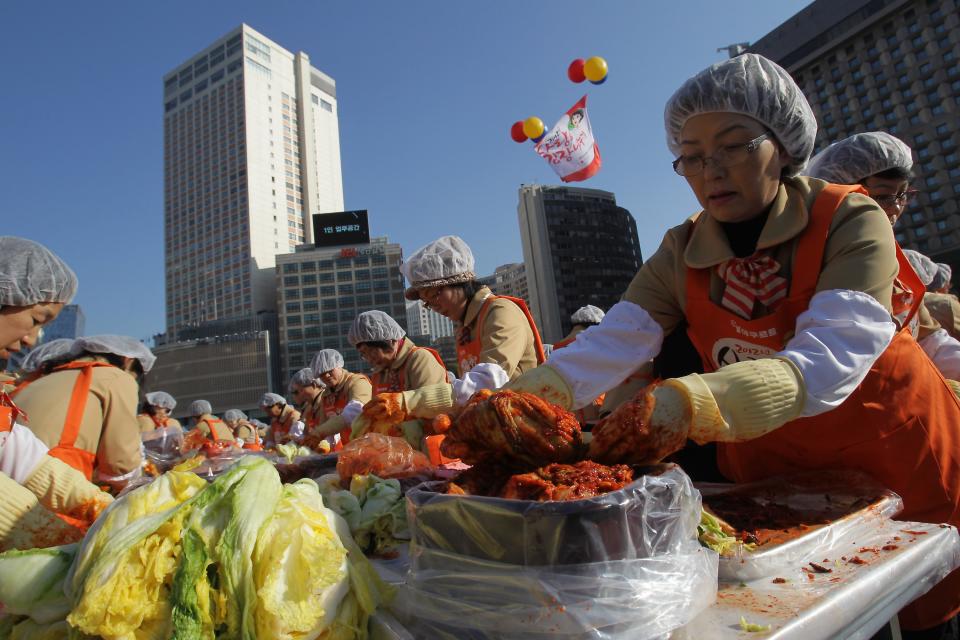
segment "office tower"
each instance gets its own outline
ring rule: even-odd
[[[406,305],[407,331],[411,337],[431,337],[436,338],[454,336],[454,323],[448,318],[426,307],[419,301],[407,301]]]
[[[85,323],[85,315],[79,305],[75,304],[70,304],[64,306],[55,319],[51,322],[43,327],[42,332],[42,339],[39,343],[49,342],[55,339],[68,338],[76,338],[84,335]]]
[[[629,211],[617,205],[614,193],[592,189],[539,185],[524,185],[520,187],[518,211],[530,307],[545,342],[552,343],[561,340],[571,329],[570,315],[583,305],[591,304],[606,310],[618,301],[641,266],[642,260],[636,223]]]
[[[956,273],[960,265],[960,147],[960,15],[956,0],[817,0],[752,45],[750,50],[775,60],[792,74],[807,97],[819,122],[817,150],[856,133],[877,130],[888,131],[914,148],[914,185],[919,191],[894,228],[901,246],[915,249],[941,262],[950,263]]]
[[[298,246],[296,252],[277,256],[275,283],[279,321],[280,347],[285,380],[302,368],[310,365],[313,357],[320,349],[335,348],[344,356],[346,368],[360,373],[369,369],[354,347],[349,344],[347,337],[354,318],[362,311],[376,309],[386,312],[405,328],[407,322],[404,278],[398,269],[403,256],[400,245],[391,243],[385,238],[373,238],[368,244],[322,248],[309,245]]]
[[[529,295],[525,265],[521,263],[512,263],[498,266],[490,276],[479,278],[480,282],[489,287],[494,294],[521,298],[529,303]]]
[[[275,255],[292,252],[298,244],[312,241],[311,214],[343,210],[336,90],[335,81],[312,66],[306,52],[292,53],[243,24],[164,75],[164,223],[167,335],[172,338],[180,328],[217,320],[247,317],[275,307],[274,277]]]

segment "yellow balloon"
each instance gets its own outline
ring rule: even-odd
[[[535,139],[539,137],[543,134],[545,127],[543,121],[537,117],[528,117],[523,124],[523,132],[528,138]]]
[[[607,63],[603,57],[595,56],[586,60],[584,67],[584,74],[587,79],[594,82],[598,82],[606,77],[608,70]]]

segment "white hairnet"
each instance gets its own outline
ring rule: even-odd
[[[260,407],[270,407],[277,404],[281,404],[286,405],[287,403],[286,399],[282,396],[278,394],[268,392],[263,395],[260,402]]]
[[[144,372],[149,372],[156,361],[156,357],[147,346],[138,340],[129,336],[111,335],[100,335],[77,338],[75,344],[75,351],[97,354],[110,354],[139,360]]]
[[[952,269],[948,264],[942,263],[936,263],[937,269],[937,273],[928,286],[928,290],[935,291],[944,287],[945,286],[949,287],[952,281]]]
[[[474,271],[475,263],[471,248],[458,236],[444,236],[422,247],[412,254],[408,260],[401,264],[400,269],[411,285],[405,294],[408,299],[415,301],[418,297],[416,290],[420,288],[448,285],[471,281],[476,278]]]
[[[0,239],[0,306],[27,306],[43,302],[69,303],[76,293],[78,282],[76,275],[60,258],[44,246],[27,239],[3,235]]]
[[[911,148],[901,140],[885,132],[867,132],[854,135],[832,144],[812,158],[803,173],[808,176],[839,184],[856,184],[870,176],[896,167],[909,172],[913,164]]]
[[[247,420],[248,418],[245,413],[238,409],[230,409],[225,412],[223,417],[225,421],[242,420]]]
[[[344,364],[343,356],[337,351],[333,349],[324,349],[316,354],[311,364],[311,368],[317,377],[327,372],[337,368],[342,368]]]
[[[311,368],[307,367],[300,370],[292,376],[289,385],[291,389],[295,385],[301,388],[313,385],[320,387],[324,386],[322,382],[318,380]]]
[[[681,155],[679,142],[682,129],[688,119],[699,114],[722,112],[743,114],[760,122],[770,130],[792,159],[785,171],[786,175],[795,175],[801,170],[813,150],[817,128],[816,119],[803,93],[788,72],[773,62],[757,54],[747,53],[712,65],[686,81],[667,102],[664,114],[668,148],[676,156]]]
[[[937,273],[938,269],[936,263],[926,256],[914,250],[906,249],[902,251],[919,277],[924,286],[930,285]]]
[[[348,334],[348,340],[352,346],[365,342],[397,340],[401,340],[406,334],[403,328],[388,314],[379,310],[373,310],[360,313],[353,322]]]
[[[169,411],[173,411],[177,405],[176,401],[172,395],[163,391],[156,391],[145,394],[145,400],[148,405],[167,409]]]
[[[597,323],[601,322],[605,314],[601,309],[593,305],[587,305],[582,307],[572,314],[571,321],[573,324],[588,323]]]
[[[58,360],[73,357],[74,339],[65,338],[61,338],[40,344],[29,351],[22,362],[20,369],[26,373],[31,373],[36,371],[46,364]]]
[[[200,416],[206,414],[212,414],[213,410],[210,402],[206,400],[200,399],[201,400],[196,400],[191,403],[188,410],[190,416]]]

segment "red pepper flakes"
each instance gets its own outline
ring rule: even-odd
[[[867,564],[867,562],[863,560],[858,556],[854,556],[848,560],[849,563],[857,565],[862,565]]]
[[[904,529],[903,532],[912,535],[925,535],[929,532],[925,531],[920,531],[908,530]],[[895,541],[900,539],[895,537]]]
[[[819,564],[813,562],[809,562],[810,567],[817,573],[832,573],[832,569],[830,569]]]
[[[858,552],[861,553],[865,553],[869,552],[876,553],[879,551],[876,547],[861,547]]]
[[[788,583],[786,579],[781,577],[777,577],[772,580],[772,583],[777,584],[783,584]]]
[[[895,550],[899,548],[899,546],[894,544],[889,544],[884,546],[880,548],[884,551],[890,551]]]

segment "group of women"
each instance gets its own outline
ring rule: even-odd
[[[271,405],[275,422],[292,433],[301,423],[305,440],[348,439],[373,429],[419,442],[431,437],[427,420],[464,404],[477,390],[505,387],[536,394],[572,410],[592,405],[603,394],[632,401],[605,405],[607,424],[621,425],[636,463],[660,459],[695,443],[717,443],[717,468],[729,481],[746,482],[797,471],[836,468],[864,471],[904,498],[903,519],[960,525],[960,403],[952,381],[960,377],[960,345],[950,333],[954,322],[938,322],[930,311],[943,291],[926,291],[935,278],[922,278],[897,244],[892,229],[909,196],[912,164],[910,148],[886,133],[861,134],[828,147],[809,164],[818,126],[802,92],[786,71],[759,55],[746,54],[715,64],[686,81],[667,102],[664,125],[675,172],[685,180],[703,209],[667,232],[658,251],[646,261],[618,303],[544,361],[544,348],[523,301],[496,296],[476,281],[472,251],[459,237],[445,236],[413,253],[401,268],[411,285],[406,295],[457,322],[458,376],[449,376],[434,352],[415,345],[389,316],[375,311],[360,314],[349,333],[350,341],[374,368],[371,377],[345,370],[341,354],[325,349],[290,384],[301,413],[278,401]],[[44,472],[45,484],[37,486],[37,474],[56,465],[46,445],[21,425],[14,405],[7,401],[4,451],[0,449],[0,480],[10,486],[1,520],[24,518],[39,507],[62,512],[74,502],[50,500],[62,486],[83,487],[85,498],[99,494],[70,468]],[[5,348],[26,342],[73,294],[75,279],[63,265],[37,289],[21,284],[14,295],[0,289],[0,317]],[[905,637],[945,637],[954,632],[960,606],[960,573],[955,572],[900,613]],[[136,376],[150,367],[132,351],[100,357],[95,347],[64,371],[63,393],[78,379],[110,366],[112,376]],[[22,265],[13,267],[20,283],[34,276]],[[652,371],[666,378],[636,390]],[[0,248],[6,270],[11,239]]]

